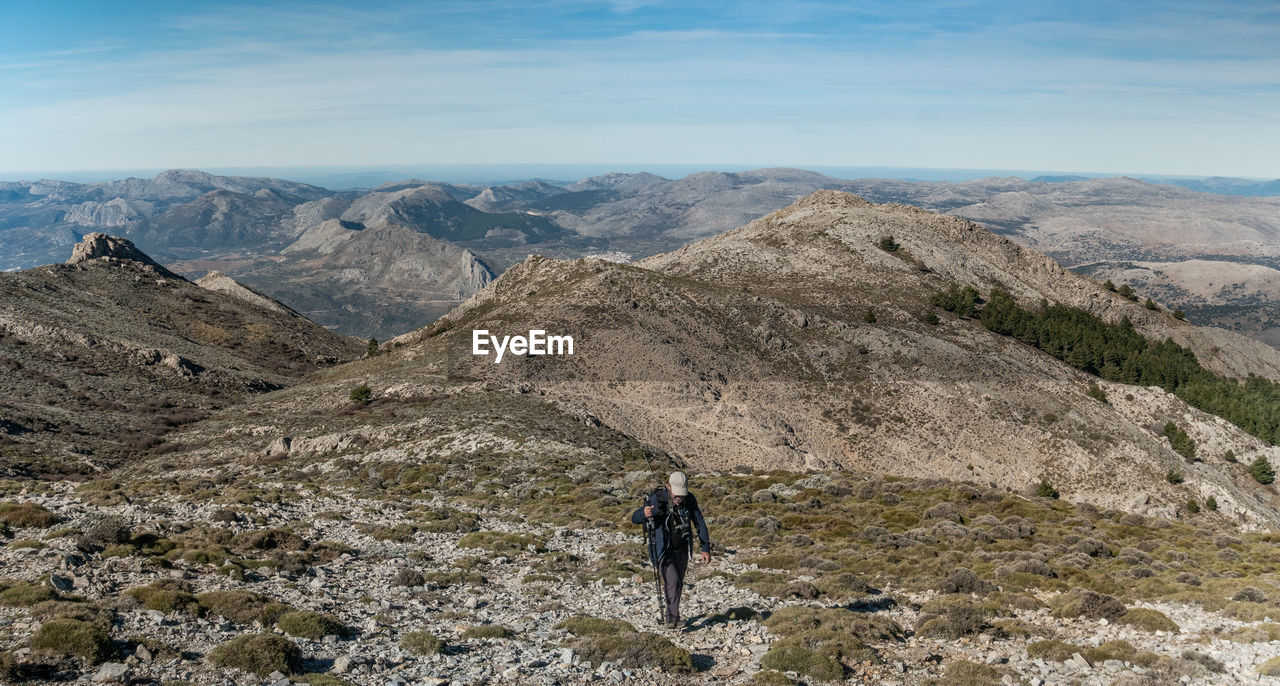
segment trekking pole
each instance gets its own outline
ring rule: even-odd
[[[654,534],[655,524],[653,518],[649,517],[644,527],[646,555],[649,559],[653,571],[659,614],[659,625],[664,624],[666,617],[666,606],[658,560],[654,557],[656,540]]]

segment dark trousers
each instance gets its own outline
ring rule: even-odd
[[[681,545],[678,549],[669,549],[660,562],[659,568],[663,581],[666,604],[666,621],[671,622],[679,620],[679,605],[685,576],[689,560],[689,550]]]

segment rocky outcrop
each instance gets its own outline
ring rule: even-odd
[[[196,285],[209,290],[222,293],[243,301],[278,313],[296,315],[294,311],[281,303],[248,287],[241,284],[219,271],[215,270],[195,281]]]
[[[75,265],[101,259],[112,260],[126,260],[147,265],[166,276],[173,278],[180,278],[142,252],[128,239],[103,233],[91,233],[85,235],[79,243],[74,246],[72,255],[65,263],[69,265]]]

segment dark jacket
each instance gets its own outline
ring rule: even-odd
[[[683,512],[676,513],[667,488],[661,488],[648,495],[644,504],[632,514],[632,523],[645,525],[644,506],[654,506],[654,534],[650,542],[649,556],[656,566],[661,558],[672,554],[679,549],[672,546],[681,544],[671,540],[677,517],[681,517],[690,524],[690,541],[684,545],[692,545],[692,532],[695,531],[703,552],[710,552],[710,540],[704,517],[693,494],[689,493],[678,508]]]

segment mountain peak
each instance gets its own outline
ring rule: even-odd
[[[167,276],[177,278],[172,273],[140,250],[129,239],[96,232],[84,235],[80,242],[74,246],[71,257],[65,262],[70,266],[102,258],[111,258],[136,262],[147,265]]]

